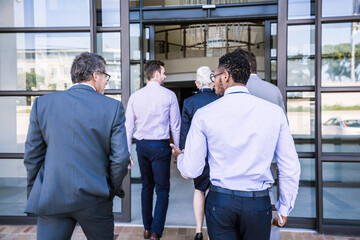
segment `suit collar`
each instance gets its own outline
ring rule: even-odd
[[[96,92],[95,88],[91,85],[86,83],[78,83],[76,84],[75,84],[68,90],[73,89],[83,89],[87,90],[94,91]]]

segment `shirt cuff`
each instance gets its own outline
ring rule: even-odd
[[[283,216],[287,217],[289,215],[290,211],[289,207],[285,206],[286,205],[281,205],[279,201],[275,204],[275,208],[277,209],[277,212]]]

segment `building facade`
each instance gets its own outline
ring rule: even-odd
[[[193,85],[196,69],[206,64],[213,70],[219,57],[239,47],[252,51],[257,57],[259,76],[279,87],[284,97],[289,124],[294,138],[302,169],[299,192],[295,207],[291,213],[287,226],[314,229],[321,233],[339,233],[360,235],[360,143],[360,0],[281,0],[275,1],[245,0],[88,0],[1,0],[0,5],[0,215],[0,223],[34,223],[34,217],[26,217],[23,212],[26,201],[26,172],[23,164],[24,146],[32,103],[35,98],[51,92],[65,90],[71,87],[70,68],[74,56],[84,51],[96,52],[106,58],[108,72],[112,77],[104,94],[122,101],[125,106],[130,95],[145,84],[143,68],[146,61],[156,59],[164,61],[167,73],[166,87],[176,92],[181,107],[183,99],[195,92]],[[139,171],[135,167],[124,183],[127,198],[115,201],[116,220],[121,221],[130,221],[131,215],[130,208],[131,202],[130,185],[139,182]],[[278,186],[275,182],[274,193]]]

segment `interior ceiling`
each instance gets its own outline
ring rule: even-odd
[[[165,80],[164,86],[170,88],[196,88],[194,81],[188,81],[172,82],[166,82]]]

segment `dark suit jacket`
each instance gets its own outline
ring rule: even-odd
[[[182,113],[182,117],[180,135],[180,149],[184,149],[185,147],[185,143],[188,132],[189,131],[192,119],[196,111],[200,108],[217,99],[218,99],[218,97],[212,90],[208,88],[204,88],[204,89],[199,90],[199,92],[193,96],[190,97],[184,100]]]
[[[112,199],[115,193],[123,196],[121,185],[126,174],[129,161],[129,156],[126,138],[124,109],[121,102],[98,93],[88,85],[75,85],[68,90],[45,95],[35,99],[30,116],[30,123],[25,148],[24,162],[27,170],[28,186],[28,200],[25,212],[46,215],[68,213],[84,209],[106,199]]]

